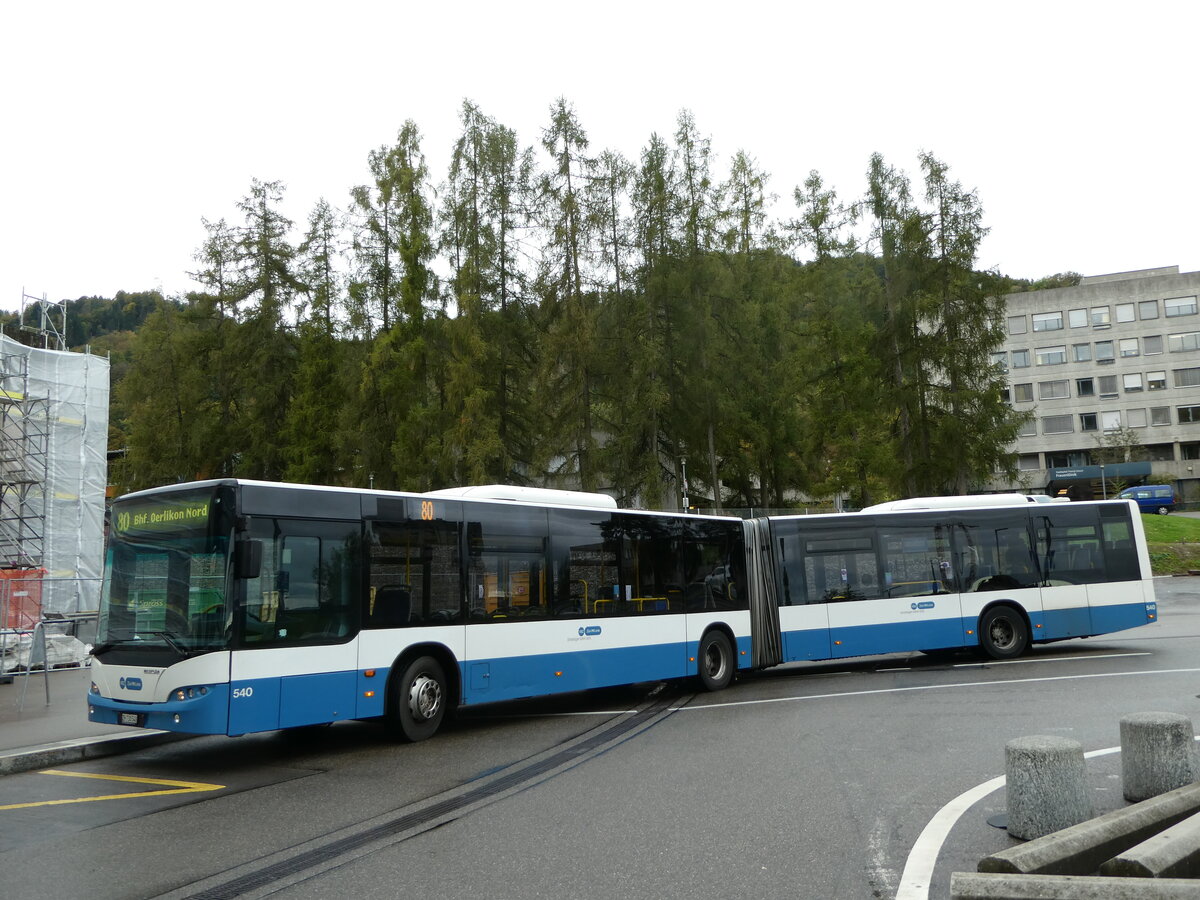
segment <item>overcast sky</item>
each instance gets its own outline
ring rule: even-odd
[[[537,143],[555,97],[571,100],[594,150],[612,148],[635,160],[653,131],[669,137],[684,107],[713,142],[716,180],[724,178],[730,155],[744,148],[771,177],[775,218],[792,216],[792,190],[814,168],[847,200],[864,193],[869,156],[876,151],[919,181],[918,153],[926,149],[951,166],[951,177],[978,191],[990,231],[978,263],[1021,278],[1070,270],[1095,274],[1176,264],[1182,272],[1200,270],[1200,179],[1197,174],[1200,2],[946,2],[625,2],[355,2],[152,2],[6,2],[0,10],[0,309],[17,309],[23,293],[54,300],[154,288],[175,294],[191,288],[192,255],[205,237],[200,217],[238,219],[234,206],[256,178],[285,183],[288,215],[301,225],[319,196],[344,208],[351,185],[367,182],[367,152],[394,139],[405,118],[417,121],[434,182],[443,180],[464,97],[516,132],[523,146]]]

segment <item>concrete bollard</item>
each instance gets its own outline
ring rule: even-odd
[[[1028,736],[1009,741],[1005,746],[1007,791],[1008,833],[1014,837],[1027,840],[1037,838],[1090,819],[1094,812],[1081,743],[1070,739],[1054,736]]]
[[[1194,735],[1192,723],[1186,716],[1167,712],[1147,712],[1128,715],[1120,719],[1120,735],[1124,799],[1134,802],[1144,800],[1186,785],[1193,781],[1193,753]]]

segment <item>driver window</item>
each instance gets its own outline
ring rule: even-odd
[[[263,563],[259,576],[247,583],[246,613],[243,625],[243,640],[247,643],[339,643],[349,639],[358,628],[357,602],[359,579],[360,538],[357,527],[351,524],[266,519],[253,521],[250,535],[263,543]]]

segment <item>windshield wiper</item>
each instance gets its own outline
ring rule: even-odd
[[[193,653],[182,644],[172,635],[169,632],[160,631],[151,633],[155,636],[161,638],[174,650],[182,656],[187,657]]]

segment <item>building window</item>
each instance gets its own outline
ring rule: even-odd
[[[1081,397],[1094,396],[1095,392],[1095,388],[1093,378],[1088,377],[1076,379],[1076,396]]]
[[[1072,328],[1086,327],[1088,323],[1087,309],[1073,309],[1068,311],[1068,316],[1069,326]]]
[[[1072,344],[1072,356],[1074,362],[1086,362],[1092,359],[1091,343]]]
[[[1091,323],[1093,327],[1109,327],[1111,324],[1110,310],[1107,305],[1102,307],[1091,307]]]
[[[1022,423],[1018,432],[1018,437],[1029,437],[1037,435],[1037,424],[1036,420],[1031,418],[1030,420]]]
[[[1085,432],[1094,431],[1098,430],[1097,416],[1096,412],[1080,413],[1080,431]]]
[[[1130,303],[1116,305],[1116,319],[1118,323],[1126,323],[1135,321],[1135,304]]]
[[[1032,383],[1019,383],[1013,385],[1013,394],[1015,402],[1033,402],[1033,387]]]
[[[1180,424],[1200,423],[1200,405],[1185,406],[1177,407],[1178,416],[1178,420]]]
[[[999,351],[991,353],[991,361],[993,365],[998,365],[1005,373],[1008,369],[1008,355],[1006,351]]]
[[[1147,373],[1147,390],[1152,391],[1163,390],[1167,387],[1165,371],[1153,371]]]
[[[1032,323],[1034,332],[1062,330],[1063,326],[1063,319],[1061,311],[1052,313],[1032,314]]]
[[[1050,365],[1063,364],[1067,361],[1065,344],[1061,346],[1037,348],[1035,350],[1036,366]]]
[[[1150,408],[1150,421],[1151,425],[1170,425],[1170,420],[1169,407],[1158,407],[1156,408]]]
[[[1072,433],[1074,429],[1073,426],[1073,417],[1070,415],[1059,415],[1057,416],[1048,416],[1042,418],[1042,430],[1043,434],[1049,434]]]
[[[1011,364],[1013,368],[1021,368],[1030,366],[1030,353],[1028,349],[1022,349],[1020,350],[1013,350],[1011,354]]]
[[[1110,431],[1119,429],[1121,424],[1121,413],[1118,411],[1106,411],[1101,413],[1101,423],[1103,431]]]
[[[1146,409],[1142,408],[1130,409],[1125,411],[1127,426],[1131,428],[1142,428],[1147,426],[1147,420]]]
[[[1123,390],[1127,393],[1143,391],[1142,373],[1127,373],[1122,376],[1123,386]]]
[[[1078,458],[1080,454],[1072,453],[1046,453],[1047,468],[1066,468],[1086,464]]]
[[[1194,315],[1198,312],[1197,305],[1197,298],[1194,296],[1168,299],[1164,300],[1164,312],[1166,317],[1174,317],[1190,315]]]
[[[1200,386],[1200,368],[1195,367],[1191,368],[1177,369],[1172,371],[1174,383],[1175,387],[1185,387]]]
[[[1098,377],[1100,397],[1103,399],[1111,399],[1117,397],[1117,379],[1115,375],[1105,375]]]
[[[1174,446],[1171,442],[1164,444],[1154,444],[1145,446],[1145,450],[1148,460],[1152,462],[1159,461],[1174,461]]]
[[[1048,381],[1039,383],[1039,400],[1063,399],[1070,397],[1068,380],[1057,380],[1055,381]]]
[[[1098,341],[1095,345],[1095,357],[1096,361],[1101,363],[1114,361],[1114,341],[1109,341]]]
[[[1027,332],[1027,324],[1025,315],[1018,316],[1008,316],[1008,333],[1011,335],[1023,334]]]
[[[1137,357],[1139,354],[1138,338],[1130,338],[1119,340],[1119,353],[1122,358]]]
[[[1200,349],[1200,332],[1189,332],[1168,335],[1168,344],[1169,352],[1185,352]]]
[[[1146,355],[1157,355],[1163,353],[1163,343],[1161,334],[1152,336],[1147,336],[1143,338],[1143,353]]]
[[[1200,443],[1180,443],[1180,455],[1182,460],[1195,460],[1200,459]]]
[[[1140,318],[1144,320],[1155,319],[1159,317],[1158,300],[1150,300],[1148,301],[1141,301],[1138,305]]]
[[[1040,469],[1040,455],[1036,453],[1032,454],[1020,454],[1018,457],[1018,469],[1027,471]]]

